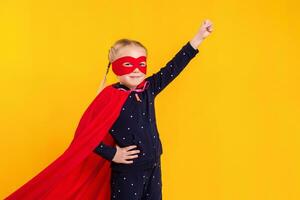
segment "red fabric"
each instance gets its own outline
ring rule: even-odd
[[[123,56],[112,62],[112,69],[115,74],[119,76],[132,73],[137,67],[142,73],[146,74],[147,69],[147,65],[146,61],[147,57],[145,56],[141,56],[137,58],[136,58],[129,56]],[[132,64],[134,66],[128,66],[122,65],[127,62],[128,62]],[[140,67],[140,62],[145,62],[145,65],[141,66]]]
[[[110,178],[111,174],[110,165],[110,161],[107,160],[93,152],[97,145],[102,141],[111,146],[115,144],[113,139],[108,132],[120,113],[122,106],[130,93],[130,91],[125,91],[119,90],[109,85],[102,90],[90,104],[79,121],[74,137],[68,148],[54,161],[38,174],[14,192],[5,198],[8,200],[61,200],[81,200],[85,199],[92,200],[109,200],[111,192],[110,189]]]

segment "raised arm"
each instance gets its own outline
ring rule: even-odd
[[[150,88],[155,96],[161,92],[165,87],[175,79],[190,61],[199,51],[199,50],[194,48],[191,44],[190,42],[187,42],[166,65],[167,66],[161,67],[159,71],[150,76],[146,78],[150,83]]]
[[[150,76],[146,78],[150,83],[150,89],[151,89],[154,96],[155,96],[161,92],[166,86],[174,80],[187,65],[196,55],[198,53],[199,53],[198,47],[207,36],[211,33],[212,29],[212,24],[209,20],[205,20],[197,33],[191,40],[186,43],[168,63],[157,72]]]

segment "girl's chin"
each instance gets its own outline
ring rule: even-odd
[[[129,77],[130,81],[135,82],[141,82],[143,79],[143,77]]]
[[[143,80],[144,79],[138,79],[134,80],[132,80],[129,82],[129,86],[130,85],[133,87],[135,87],[139,85]]]

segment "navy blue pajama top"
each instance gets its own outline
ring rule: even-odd
[[[124,147],[132,145],[136,145],[140,152],[137,157],[132,159],[133,163],[128,164],[112,162],[111,167],[113,170],[122,171],[138,169],[145,169],[152,166],[156,162],[158,161],[160,156],[163,152],[156,123],[154,102],[155,98],[170,82],[174,80],[190,61],[200,50],[194,48],[188,41],[173,58],[163,67],[156,73],[146,78],[150,85],[142,92],[138,92],[132,91],[122,107],[120,114],[110,129],[109,132],[119,146]],[[101,142],[93,151],[111,162],[116,152],[116,148],[105,144],[104,142]],[[126,90],[131,90],[121,83],[117,83],[112,86],[118,88],[122,88]],[[136,100],[135,94],[137,93],[142,102]]]

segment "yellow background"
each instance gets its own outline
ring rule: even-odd
[[[241,1],[233,0],[223,1],[219,0],[205,1],[194,0],[152,1],[104,1],[88,0],[84,1],[54,0],[2,0],[0,4],[0,15],[1,117],[1,183],[1,197],[8,195],[43,169],[62,153],[70,143],[79,119],[88,105],[93,99],[106,69],[108,48],[118,39],[123,38],[135,39],[142,42],[148,49],[148,76],[160,69],[198,30],[203,20],[210,19],[214,25],[214,31],[199,47],[199,53],[182,73],[157,97],[156,104],[157,119],[164,152],[162,158],[163,198],[169,200],[197,199],[210,200],[300,200],[300,123],[299,88],[300,84],[299,55],[299,6],[297,0],[261,0]],[[108,84],[117,81],[111,71],[108,78]]]

